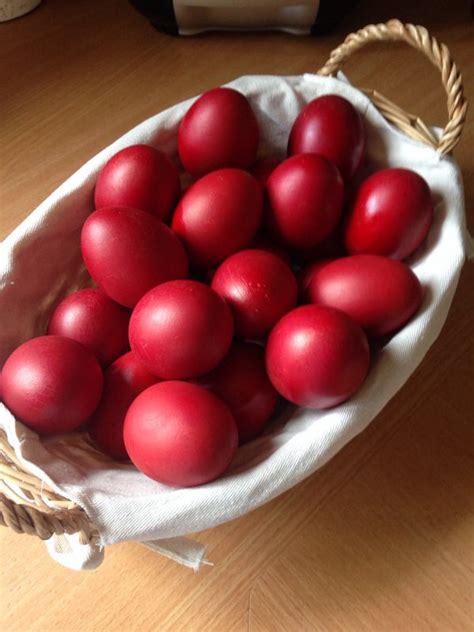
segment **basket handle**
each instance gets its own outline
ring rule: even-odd
[[[462,76],[453,60],[447,47],[430,35],[426,28],[411,24],[404,24],[398,20],[393,19],[385,23],[369,25],[347,36],[343,43],[331,52],[330,57],[317,74],[328,76],[336,75],[350,56],[365,45],[373,42],[388,41],[403,41],[422,53],[440,70],[442,83],[447,95],[448,121],[439,140],[420,118],[408,113],[375,90],[363,90],[371,99],[387,120],[410,137],[434,147],[441,156],[451,152],[460,139],[468,105],[463,93]]]

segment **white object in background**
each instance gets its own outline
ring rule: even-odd
[[[41,0],[0,0],[0,22],[7,21],[23,15],[31,11],[41,3]]]
[[[173,7],[180,35],[192,35],[207,30],[271,30],[278,29],[295,35],[309,34],[316,19],[320,2],[319,0],[228,0],[224,2],[220,0],[173,0]]]

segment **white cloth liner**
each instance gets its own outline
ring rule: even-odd
[[[355,397],[337,408],[323,412],[287,408],[267,434],[241,448],[227,475],[209,484],[191,489],[172,489],[147,478],[130,465],[122,465],[80,448],[80,436],[40,439],[0,405],[0,424],[19,458],[36,475],[66,497],[82,506],[100,531],[101,544],[85,555],[77,540],[66,538],[72,548],[64,561],[69,567],[88,568],[101,562],[103,545],[126,541],[170,540],[152,546],[197,569],[204,556],[204,548],[176,538],[209,528],[245,514],[285,491],[318,469],[367,426],[415,370],[438,335],[446,319],[464,260],[467,241],[461,174],[452,157],[441,158],[433,149],[410,139],[389,125],[365,95],[350,85],[342,75],[337,79],[308,74],[294,77],[246,76],[227,84],[247,95],[257,116],[262,133],[261,153],[284,156],[288,134],[293,121],[305,103],[324,93],[337,93],[349,99],[365,117],[368,137],[368,164],[371,170],[388,166],[410,167],[424,177],[432,189],[435,202],[434,224],[423,247],[409,262],[426,289],[425,300],[417,316],[384,347],[374,359],[368,379]],[[118,150],[134,143],[150,143],[176,157],[176,135],[178,123],[194,99],[187,100],[143,122],[89,161],[56,190],[2,243],[0,259],[0,366],[14,347],[31,337],[42,334],[52,309],[60,298],[85,283],[87,278],[80,257],[79,239],[82,222],[92,210],[94,182],[101,167]],[[50,541],[49,550],[60,561],[62,547]]]
[[[58,562],[62,565],[73,570],[95,570],[102,562],[104,558],[104,547],[96,543],[90,544],[82,544],[80,541],[79,533],[71,534],[53,535],[50,539],[45,542],[47,550],[52,559]]]

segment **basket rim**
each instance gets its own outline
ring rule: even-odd
[[[375,90],[363,89],[385,118],[393,125],[409,137],[435,148],[441,156],[449,154],[458,143],[461,137],[467,112],[468,102],[464,95],[463,80],[447,46],[439,41],[423,26],[403,23],[396,18],[385,23],[371,24],[355,32],[349,34],[342,43],[331,52],[327,61],[317,72],[324,76],[335,76],[349,58],[366,45],[380,42],[384,43],[397,41],[404,42],[425,56],[441,72],[441,81],[447,96],[448,121],[439,138],[435,137],[430,128],[419,117],[404,110]]]
[[[44,541],[55,535],[79,533],[80,543],[85,544],[100,541],[98,529],[93,524],[84,509],[72,501],[59,494],[46,483],[31,473],[28,468],[17,455],[9,443],[6,433],[2,430],[0,434],[0,525],[8,527],[17,533],[25,533],[35,535]]]

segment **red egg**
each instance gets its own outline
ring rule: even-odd
[[[280,318],[295,306],[297,297],[297,285],[296,280],[290,268],[280,257],[264,250],[242,250],[225,260],[216,271],[212,280],[212,287],[227,303],[231,308],[234,318],[235,332],[237,336],[250,339],[259,339],[265,336]]]
[[[228,468],[237,448],[238,438],[237,428],[233,417],[227,406],[211,392],[195,384],[176,381],[170,381],[157,384],[147,389],[136,398],[127,412],[124,429],[124,439],[128,454],[136,467],[149,477],[167,485],[181,487],[201,485],[216,479]]]
[[[288,159],[281,163],[270,176],[267,183],[268,221],[270,232],[280,241],[289,247],[300,249],[312,248],[329,236],[341,217],[344,191],[343,181],[336,167],[324,158],[313,154],[302,154]]]
[[[72,293],[57,305],[51,317],[48,327],[48,334],[59,335],[76,340],[92,351],[102,365],[107,366],[128,348],[128,324],[130,312],[110,299],[100,290],[96,288],[87,288]]]
[[[245,169],[255,162],[259,138],[258,122],[246,97],[236,90],[228,88],[215,88],[201,95],[188,110],[179,127],[178,142],[179,156],[186,170],[193,176],[201,176],[214,170],[226,167],[236,167]]]
[[[152,213],[162,220],[166,220],[179,197],[181,187],[177,167],[165,153],[147,145],[140,144],[128,147],[115,154],[105,165],[99,175],[95,190],[95,205],[96,209],[113,206],[123,206],[135,208]]]
[[[358,190],[354,204],[348,217],[345,232],[345,243],[349,254],[374,254],[387,256],[396,259],[403,259],[409,256],[421,245],[431,226],[433,214],[433,206],[429,187],[425,180],[416,173],[407,169],[390,168],[377,172],[365,180]]]
[[[203,268],[208,268],[220,262],[231,254],[247,246],[255,235],[262,218],[262,189],[251,175],[241,169],[221,169],[205,176],[192,185],[181,200],[175,212],[172,223],[173,230],[182,240],[186,247],[192,263]]]
[[[156,375],[164,379],[185,379],[205,374],[217,366],[229,350],[233,333],[232,315],[230,309],[222,298],[209,287],[195,280],[168,282],[153,289],[143,297],[134,310],[130,321],[129,336],[132,349],[147,368]]]
[[[120,357],[108,367],[104,374],[104,386],[101,401],[92,418],[88,428],[92,439],[103,452],[117,460],[123,460],[128,458],[123,438],[123,426],[128,409],[136,397],[147,388],[160,380],[150,373],[141,363],[133,352],[128,352]]]
[[[360,168],[365,156],[365,131],[362,117],[349,101],[337,95],[325,95],[314,100],[307,104],[295,121],[290,134],[288,146],[288,155],[307,153],[314,153],[323,156],[335,164],[345,180],[352,178]]]
[[[266,362],[268,375],[273,385],[279,393],[292,402],[303,407],[323,409],[337,405],[348,399],[359,389],[368,372],[370,359],[368,342],[363,330],[343,312],[329,307],[316,305],[305,305],[294,310],[282,318],[272,331],[268,340],[266,355]]]
[[[260,433],[271,416],[275,408],[278,398],[278,394],[270,382],[266,373],[264,348],[252,343],[235,342],[226,358],[214,371],[200,379],[200,383],[209,388],[227,404],[236,422],[238,430],[240,444],[245,443]]]
[[[188,262],[184,247],[168,227],[155,217],[141,210],[122,207],[100,209],[91,214],[84,223],[81,236],[81,249],[85,264],[92,277],[105,293],[113,300],[128,307],[133,307],[146,292],[160,283],[174,279],[186,278],[188,271]]]
[[[380,336],[392,333],[400,328],[416,313],[421,303],[423,292],[418,278],[409,267],[398,261],[374,255],[356,255],[327,262],[314,268],[306,288],[306,298],[311,302],[325,305],[339,309],[347,314],[365,330],[368,335]]]
[[[251,168],[250,172],[257,180],[264,188],[269,177],[276,167],[280,164],[281,160],[274,157],[265,157],[257,160]]]
[[[93,353],[76,341],[64,337],[51,335],[34,338],[21,345],[9,356],[2,370],[3,401],[15,416],[36,432],[43,434],[66,432],[75,429],[88,419],[98,405],[102,393],[103,377],[101,368]]]

